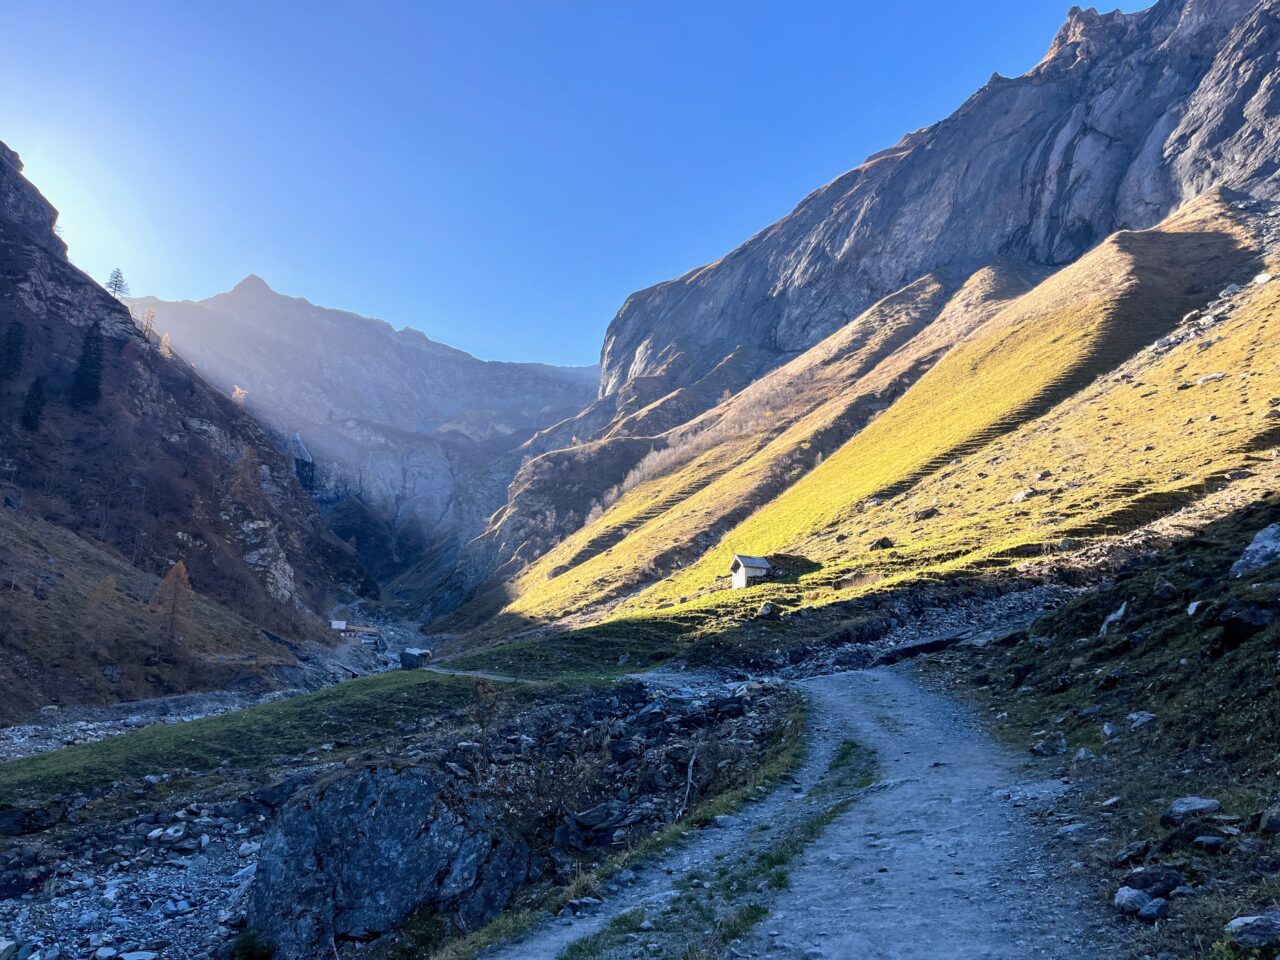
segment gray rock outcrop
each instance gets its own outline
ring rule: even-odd
[[[1257,534],[1238,560],[1232,566],[1230,572],[1232,576],[1238,578],[1257,571],[1280,560],[1280,524],[1274,524],[1263,529]]]
[[[597,369],[484,361],[406,328],[276,293],[260,277],[249,276],[230,291],[199,301],[166,302],[151,297],[130,301],[135,317],[154,310],[156,335],[169,334],[172,347],[228,395],[239,386],[246,409],[284,436],[297,435],[313,459],[308,486],[330,510],[334,532],[355,544],[366,567],[384,585],[405,574],[405,581],[389,589],[389,595],[415,609],[447,610],[470,581],[450,584],[462,545],[484,529],[485,520],[506,500],[506,491],[525,454],[520,445],[538,431],[576,414],[597,395]]]
[[[1220,185],[1275,195],[1274,144],[1280,129],[1280,110],[1267,81],[1280,41],[1274,0],[1163,0],[1144,12],[1129,14],[1073,9],[1044,60],[1021,78],[994,77],[949,118],[905,137],[804,199],[795,211],[712,264],[630,296],[610,326],[602,355],[602,397],[636,394],[634,403],[648,403],[678,386],[687,391],[730,366],[738,388],[785,357],[813,345],[878,299],[933,270],[969,273],[1001,256],[1050,265],[1068,264],[1117,229],[1149,228],[1189,198]]]
[[[343,942],[370,940],[394,930],[419,911],[431,914],[451,931],[470,930],[497,914],[526,880],[572,881],[584,861],[626,845],[679,816],[724,777],[734,777],[758,762],[783,718],[784,699],[758,683],[656,693],[636,683],[623,683],[577,701],[536,709],[478,741],[415,744],[404,759],[325,776],[285,800],[263,840],[246,909],[247,925],[273,945],[280,960],[332,957]]]
[[[335,942],[364,939],[393,929],[418,907],[428,904],[450,912],[471,925],[494,915],[525,878],[529,859],[528,845],[506,834],[490,803],[451,788],[450,776],[421,769],[379,768],[356,777],[345,778],[284,809],[262,849],[248,913],[252,923],[267,933],[283,957],[335,957]]]

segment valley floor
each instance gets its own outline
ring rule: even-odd
[[[879,779],[834,817],[789,866],[790,882],[748,887],[743,893],[763,918],[747,936],[729,945],[729,956],[819,958],[1053,958],[1118,956],[1113,927],[1083,875],[1075,875],[1051,836],[1064,826],[1052,812],[1072,786],[1060,780],[1039,781],[1027,765],[988,738],[969,711],[932,693],[902,667],[817,676],[798,684],[810,696],[810,750],[794,781],[650,864],[594,914],[552,921],[513,944],[487,954],[485,960],[548,960],[563,954],[575,958],[679,955],[690,944],[689,915],[677,905],[713,884],[697,877],[748,875],[751,866],[743,859],[815,817],[833,760],[849,742],[874,752]]]
[[[380,626],[392,652],[380,655],[356,641],[346,641],[331,649],[309,643],[302,658],[303,668],[297,675],[302,684],[265,693],[219,690],[124,701],[109,705],[74,705],[66,707],[46,707],[25,722],[0,729],[0,762],[34,756],[75,744],[95,742],[156,724],[172,724],[229,713],[260,703],[268,703],[362,676],[397,668],[398,650],[411,644],[415,630],[398,624]]]

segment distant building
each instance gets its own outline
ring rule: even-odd
[[[344,620],[330,620],[331,629],[340,632],[345,639],[359,639],[363,644],[371,646],[381,646],[381,632],[377,627],[354,624]]]
[[[772,568],[768,560],[762,557],[735,554],[730,569],[733,589],[744,589],[754,581],[766,578],[771,574]]]

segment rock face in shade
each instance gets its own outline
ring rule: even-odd
[[[243,388],[247,410],[285,437],[298,433],[315,462],[315,495],[329,509],[332,528],[345,540],[355,543],[366,566],[394,595],[415,607],[432,602],[440,579],[454,569],[460,546],[483,529],[485,518],[501,505],[523,454],[517,448],[535,432],[573,416],[596,397],[599,370],[485,361],[430,339],[421,332],[279,294],[258,277],[249,276],[230,291],[198,302],[166,302],[147,297],[131,302],[135,317],[154,309],[156,335],[168,332],[173,348],[227,394]],[[407,572],[409,585],[402,588],[392,582]]]
[[[12,720],[45,703],[100,703],[249,682],[269,684],[274,667],[297,667],[290,644],[326,635],[310,612],[373,587],[352,550],[326,530],[315,504],[293,477],[292,467],[259,424],[179,359],[168,357],[142,337],[125,307],[72,264],[55,229],[57,212],[23,175],[17,154],[0,143],[0,330],[21,340],[19,359],[0,381],[0,444],[4,451],[6,525],[8,576],[32,585],[14,595],[7,611],[10,648],[0,667],[0,720]],[[146,608],[157,577],[181,559],[196,593],[195,614],[181,644],[161,645]],[[77,392],[75,378],[95,329],[100,336],[97,397]],[[45,399],[37,418],[26,415],[38,381]]]
[[[304,803],[290,804],[276,821],[260,857],[249,912],[257,929],[268,931],[275,946],[286,957],[326,956],[336,939],[358,939],[395,929],[416,907],[426,903],[449,911],[473,927],[494,916],[528,875],[529,846],[508,835],[486,801],[475,797],[461,798],[443,789],[452,778],[418,769],[394,770],[382,768],[339,780]]]

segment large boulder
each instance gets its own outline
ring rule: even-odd
[[[1153,866],[1132,871],[1121,880],[1122,887],[1141,891],[1151,898],[1164,898],[1169,896],[1172,892],[1185,884],[1184,878],[1178,871],[1166,866]]]
[[[1136,915],[1152,901],[1152,897],[1145,892],[1122,885],[1117,891],[1113,903],[1116,909],[1123,915],[1132,916]]]
[[[331,955],[334,941],[369,938],[396,928],[421,906],[437,907],[473,927],[494,916],[526,877],[530,852],[525,844],[505,832],[502,822],[483,800],[463,794],[457,782],[427,769],[375,768],[295,795],[280,813],[264,841],[247,908],[247,923],[274,944],[278,960],[295,960]]]
[[[1258,829],[1264,834],[1280,834],[1280,798],[1258,815]]]
[[[1221,812],[1222,806],[1220,802],[1215,799],[1192,796],[1175,799],[1161,816],[1161,823],[1166,826],[1178,826],[1192,819]]]
[[[1278,613],[1272,608],[1256,602],[1238,601],[1228,604],[1216,618],[1216,622],[1222,629],[1222,633],[1211,648],[1211,656],[1220,656],[1237,648],[1251,638],[1269,627],[1275,622]]]
[[[1259,532],[1230,570],[1232,576],[1239,578],[1280,561],[1280,524],[1273,524]]]

